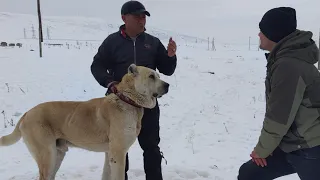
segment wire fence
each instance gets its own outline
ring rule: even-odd
[[[147,33],[159,38],[161,40],[165,41],[172,37],[173,37],[179,46],[185,46],[185,47],[201,49],[212,51],[245,51],[243,50],[252,51],[259,51],[259,40],[257,36],[244,38],[242,40],[232,41],[227,42],[222,39],[218,39],[214,37],[208,37],[206,38],[188,35],[156,28],[152,27],[148,27]],[[59,41],[61,45],[63,41],[71,43],[81,44],[82,43],[89,44],[95,48],[102,43],[106,36],[114,32],[118,31],[120,25],[108,24],[105,29],[101,29],[96,33],[96,37],[94,38],[91,36],[80,38],[75,35],[83,33],[83,29],[79,28],[77,33],[74,29],[69,30],[64,27],[59,28],[57,27],[48,26],[44,28],[43,36],[45,43],[50,44],[54,44],[59,43]],[[31,27],[27,27],[23,28],[23,39],[29,40],[34,38],[34,40],[38,39],[38,31],[32,23]],[[88,33],[88,29],[87,31],[82,34]]]
[[[47,22],[44,27],[43,37],[45,46],[56,47],[65,47],[69,49],[72,48],[80,49],[84,47],[88,47],[92,49],[97,49],[102,42],[106,37],[108,35],[114,32],[118,31],[120,24],[105,24],[104,26],[96,24],[90,24],[84,25],[80,23],[73,23],[72,26],[70,24],[56,23],[58,22],[53,23]],[[258,36],[240,37],[236,40],[224,40],[224,38],[219,35],[205,38],[202,37],[192,36],[180,33],[152,27],[148,27],[147,32],[152,35],[157,37],[161,40],[165,41],[172,37],[173,37],[179,46],[184,46],[188,48],[193,48],[211,51],[260,51],[259,44],[259,40]],[[23,34],[21,39],[28,40],[32,39],[37,40],[39,34],[36,25],[32,24],[28,27],[24,27],[21,31]],[[314,33],[314,39],[319,47],[320,37],[320,29],[318,33]]]

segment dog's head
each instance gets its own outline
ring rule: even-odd
[[[125,79],[126,83],[131,84],[130,94],[131,97],[136,103],[140,104],[144,107],[149,108],[153,108],[156,104],[156,98],[159,98],[168,93],[169,88],[169,84],[165,81],[161,80],[159,74],[154,70],[146,67],[140,66],[136,66],[135,64],[131,64],[128,68],[128,72]]]

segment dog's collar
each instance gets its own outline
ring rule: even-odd
[[[139,105],[133,101],[133,100],[126,96],[121,93],[114,87],[113,93],[117,95],[120,99],[129,104],[138,108],[142,108],[143,107]]]

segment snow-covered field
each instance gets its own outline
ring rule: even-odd
[[[257,34],[252,34],[251,50],[249,50],[247,34],[238,39],[236,44],[228,41],[218,41],[229,34],[223,34],[216,38],[215,45],[216,51],[208,50],[207,36],[188,36],[182,31],[162,30],[171,28],[160,28],[154,25],[148,28],[148,32],[159,37],[166,46],[171,35],[176,41],[179,47],[177,54],[178,58],[178,65],[174,76],[160,76],[171,84],[170,93],[159,100],[161,111],[161,148],[168,163],[163,162],[164,180],[235,180],[239,166],[250,158],[249,156],[258,139],[265,109],[264,94],[265,59],[263,50],[258,51]],[[11,133],[17,121],[25,111],[42,102],[54,100],[86,100],[104,95],[105,91],[94,79],[90,71],[90,65],[99,45],[108,34],[117,30],[119,24],[115,21],[108,21],[90,18],[61,17],[53,16],[44,18],[44,41],[43,58],[39,58],[38,45],[37,39],[33,39],[32,25],[34,25],[35,34],[37,38],[37,17],[32,15],[25,15],[4,12],[0,14],[0,41],[4,41],[23,44],[22,48],[14,47],[0,47],[0,136]],[[0,180],[16,180],[37,179],[38,172],[36,164],[27,150],[22,140],[13,146],[0,148]],[[82,180],[100,179],[105,154],[90,152],[78,149],[70,149],[57,175],[57,180],[71,179]],[[137,141],[129,152],[130,161],[129,180],[144,180],[142,152]],[[298,180],[296,174],[278,179],[281,180]],[[316,41],[318,32],[314,32]],[[61,44],[55,47],[51,44]],[[209,42],[210,50],[213,45]],[[252,27],[258,26],[254,23]]]
[[[181,47],[178,52],[179,64],[176,73],[171,77],[162,77],[172,85],[169,94],[160,99],[161,110],[161,148],[169,164],[162,163],[165,179],[228,179],[234,179],[240,164],[247,159],[257,139],[263,113],[264,105],[263,89],[264,61],[261,53],[245,54],[238,52],[220,53],[203,50],[191,50],[186,47]],[[90,98],[103,96],[105,90],[96,83],[90,72],[90,66],[95,50],[58,48],[44,48],[45,58],[39,59],[37,51],[31,51],[27,48],[1,48],[0,67],[1,76],[0,90],[1,96],[0,101],[1,119],[5,118],[6,128],[1,125],[0,135],[4,135],[9,133],[14,129],[10,124],[12,118],[14,124],[21,114],[38,103],[51,100],[86,100]],[[1,179],[17,179],[21,180],[35,178],[37,174],[36,164],[32,159],[22,141],[12,146],[1,148],[0,169]],[[104,159],[102,154],[88,152],[83,150],[71,149],[68,154],[60,170],[57,179],[99,179]],[[142,152],[137,142],[130,151],[130,175],[132,180],[143,180]],[[38,44],[27,41],[35,47]],[[214,75],[207,72],[214,72]]]

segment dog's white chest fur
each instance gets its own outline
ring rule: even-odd
[[[124,125],[125,125],[124,130],[123,128],[124,132],[125,144],[129,145],[130,146],[135,141],[137,134],[136,135],[137,129],[137,120],[136,116],[131,116],[130,118],[129,116],[127,120],[126,118],[126,121]]]
[[[128,148],[135,142],[137,136],[138,131],[140,131],[141,124],[141,119],[139,119],[141,113],[144,110],[131,107],[125,109],[127,113],[125,118],[123,120],[123,126],[124,124],[123,131],[124,139],[125,143]]]

